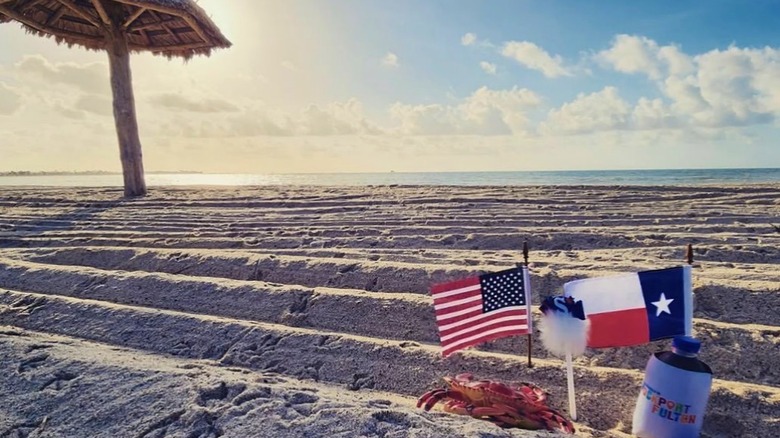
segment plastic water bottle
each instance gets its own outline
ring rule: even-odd
[[[671,352],[667,351],[653,354],[647,364],[644,381],[638,398],[633,418],[632,434],[642,438],[684,438],[699,437],[712,383],[712,369],[696,357],[702,345],[700,341],[688,336],[679,336],[674,338]]]

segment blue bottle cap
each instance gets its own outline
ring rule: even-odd
[[[676,336],[673,340],[672,347],[686,353],[693,354],[697,354],[701,347],[701,342],[693,337],[687,336]]]

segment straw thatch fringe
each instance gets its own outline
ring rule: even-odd
[[[28,32],[41,36],[54,37],[55,41],[71,46],[78,45],[93,50],[106,50],[106,38],[112,26],[118,25],[126,35],[128,47],[132,52],[150,51],[157,55],[188,59],[195,55],[209,55],[212,49],[231,47],[230,43],[202,9],[191,0],[90,0],[76,2],[72,0],[0,0],[0,23],[14,20],[20,22]],[[116,4],[123,8],[121,23],[113,24],[106,10],[107,1]]]

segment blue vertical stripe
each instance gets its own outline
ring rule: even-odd
[[[667,269],[638,272],[648,319],[650,341],[662,339],[685,334],[688,310],[686,306],[686,301],[685,272],[683,267],[676,267]]]

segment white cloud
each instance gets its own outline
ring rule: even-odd
[[[160,108],[171,110],[207,113],[226,112],[235,112],[240,109],[233,103],[225,99],[219,98],[195,98],[179,93],[166,92],[153,95],[149,100],[151,103]]]
[[[14,113],[21,105],[21,101],[19,93],[4,83],[0,81],[0,115],[9,115]]]
[[[694,72],[694,64],[691,57],[681,52],[677,46],[672,45],[660,46],[654,41],[645,37],[632,35],[620,34],[613,39],[611,47],[596,54],[594,59],[603,65],[624,73],[633,74],[637,73],[644,74],[654,80],[659,80],[669,75],[686,75]]]
[[[255,104],[239,111],[212,113],[207,115],[194,113],[185,115],[174,113],[173,117],[151,121],[155,135],[162,136],[197,138],[271,137],[376,135],[383,134],[382,129],[366,119],[361,102],[355,99],[350,99],[344,102],[335,102],[325,105],[310,105],[299,111],[288,112],[276,111],[262,105]]]
[[[75,87],[86,92],[98,94],[110,94],[109,83],[108,67],[105,63],[99,62],[85,64],[67,63],[51,63],[41,55],[28,55],[15,65],[15,71],[19,74],[24,75],[28,78],[42,79],[51,85],[64,84]]]
[[[92,94],[84,94],[75,102],[75,108],[97,115],[108,116],[113,115],[113,105],[111,100],[104,96]]]
[[[292,62],[288,60],[283,60],[280,65],[284,68],[291,71],[297,71],[299,70],[297,66]]]
[[[643,130],[673,129],[679,127],[679,120],[674,114],[671,108],[664,104],[662,100],[658,98],[652,100],[643,97],[639,99],[637,104],[632,111],[631,118],[634,129]]]
[[[209,120],[207,124],[201,124],[198,131],[198,124],[192,119],[188,119],[189,127],[196,127],[188,135],[195,137],[279,137],[292,136],[294,132],[294,126],[286,115],[279,115],[264,108],[251,108],[237,114]]]
[[[675,46],[663,46],[658,49],[657,57],[666,64],[670,75],[686,75],[692,73],[694,70],[694,64],[692,59],[687,55],[681,52],[679,48]]]
[[[394,68],[399,66],[398,58],[397,55],[391,52],[388,52],[382,59],[381,63],[385,66]]]
[[[70,105],[66,105],[60,102],[56,102],[51,106],[57,113],[69,119],[78,120],[83,120],[87,117],[87,113],[83,110],[79,109],[75,109]]]
[[[521,89],[514,87],[508,90],[491,90],[484,86],[477,90],[461,106],[467,109],[468,119],[479,121],[484,124],[493,117],[493,123],[498,125],[502,123],[514,134],[526,134],[531,124],[526,114],[530,110],[539,106],[542,99],[535,93],[525,88]]]
[[[399,122],[398,133],[405,135],[424,135],[428,136],[443,135],[528,135],[531,129],[527,112],[540,104],[541,100],[539,96],[527,89],[493,90],[482,87],[456,105],[433,104],[429,105],[410,105],[398,103],[392,106],[390,111],[393,118]]]
[[[542,72],[547,77],[553,78],[563,76],[572,76],[571,71],[563,66],[563,60],[559,55],[552,56],[535,44],[527,41],[507,41],[501,50],[501,54],[506,57],[514,60],[528,68]]]
[[[707,102],[702,98],[695,76],[677,77],[679,76],[669,76],[660,86],[665,95],[672,100],[671,106],[676,114],[684,115],[686,114],[691,115],[705,111],[709,106]]]
[[[252,107],[237,113],[215,113],[207,114],[192,113],[188,114],[174,113],[167,117],[159,117],[144,120],[144,126],[148,126],[149,136],[154,137],[163,137],[171,139],[182,138],[213,138],[274,137],[292,136],[294,127],[290,120],[282,114],[278,114],[261,107]]]
[[[648,129],[653,126],[706,127],[744,126],[771,122],[780,116],[780,51],[773,48],[754,49],[731,47],[725,50],[713,50],[694,56],[685,54],[675,45],[660,46],[654,41],[645,37],[628,35],[617,35],[609,49],[599,52],[594,58],[603,65],[626,74],[644,74],[655,83],[667,101],[640,99],[634,111],[634,126],[641,129]]]
[[[540,131],[548,135],[569,134],[576,134],[623,129],[628,127],[631,111],[629,104],[620,97],[616,88],[612,87],[606,87],[600,91],[589,94],[581,94],[573,101],[562,105],[559,109],[550,111],[547,120],[541,124]]]
[[[457,122],[459,117],[454,109],[441,104],[419,105],[409,105],[400,103],[396,103],[390,109],[391,116],[400,123],[399,133],[405,135],[443,135],[454,132],[457,128]]]
[[[643,73],[654,79],[659,79],[661,76],[661,66],[658,57],[658,46],[655,42],[644,37],[641,37],[621,34],[615,37],[611,48],[600,52],[596,55],[596,59],[620,72],[632,74],[633,73]]]
[[[481,69],[486,73],[493,75],[495,75],[497,71],[497,67],[496,64],[487,62],[483,60],[480,64]]]
[[[335,102],[323,107],[312,105],[302,111],[297,122],[300,134],[312,136],[371,134],[378,134],[383,133],[381,129],[367,120],[364,114],[362,105],[358,100],[353,98],[345,102]]]
[[[465,33],[461,38],[461,44],[465,46],[469,46],[474,45],[477,40],[477,36],[473,33]]]
[[[714,50],[698,56],[694,59],[698,67],[695,83],[698,87],[699,94],[709,107],[694,115],[702,125],[745,125],[769,122],[780,114],[780,51],[771,48],[759,49],[743,49],[731,47],[724,51]],[[677,95],[669,94],[673,99],[677,100]]]

